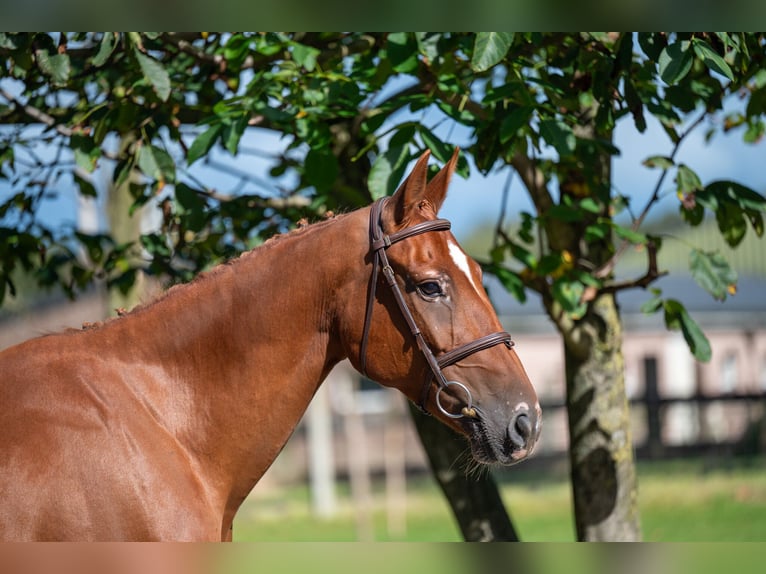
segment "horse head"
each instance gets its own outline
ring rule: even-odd
[[[357,368],[383,385],[397,388],[422,409],[469,438],[474,458],[483,463],[512,464],[528,457],[540,433],[541,412],[537,396],[515,351],[509,335],[505,333],[483,287],[481,267],[465,253],[449,230],[449,222],[437,217],[459,157],[457,149],[452,158],[431,181],[427,180],[428,153],[423,154],[407,178],[393,196],[374,205],[370,212],[370,248],[367,265],[373,267],[367,294],[368,305],[358,352],[350,357]]]

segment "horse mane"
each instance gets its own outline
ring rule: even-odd
[[[200,273],[189,282],[175,284],[145,303],[140,303],[130,310],[116,309],[117,316],[108,318],[102,321],[82,323],[82,329],[71,329],[66,332],[77,332],[95,330],[120,319],[133,316],[144,312],[158,304],[181,293],[198,288],[202,284],[234,268],[244,260],[250,260],[262,256],[276,246],[285,242],[311,235],[345,217],[348,213],[336,214],[330,211],[325,214],[324,219],[310,223],[304,218],[297,223],[297,227],[286,232],[275,235],[269,238],[262,244],[218,264],[207,270]]]

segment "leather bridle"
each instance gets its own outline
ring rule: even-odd
[[[490,334],[435,357],[414,320],[413,316],[407,305],[402,292],[387,258],[386,249],[396,242],[427,232],[449,230],[451,226],[449,220],[439,219],[423,222],[390,234],[385,234],[382,226],[381,215],[388,198],[382,198],[373,204],[370,213],[370,246],[372,257],[372,273],[369,285],[364,325],[360,351],[360,364],[362,373],[366,375],[366,354],[378,279],[378,271],[382,271],[387,283],[391,289],[395,300],[416,342],[432,373],[425,380],[418,407],[427,414],[426,403],[433,379],[437,382],[436,403],[440,411],[449,418],[476,417],[471,391],[464,384],[457,381],[448,381],[441,370],[471,355],[502,343],[509,349],[514,345],[509,333],[502,331]],[[458,413],[450,413],[441,404],[440,395],[448,386],[458,386],[466,396],[466,406]]]

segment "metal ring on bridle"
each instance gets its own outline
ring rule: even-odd
[[[442,413],[449,418],[456,419],[463,418],[465,415],[461,413],[453,414],[446,410],[441,403],[440,398],[441,392],[451,385],[456,385],[462,389],[466,395],[467,399],[465,408],[469,409],[473,409],[472,396],[468,388],[463,384],[457,381],[445,381],[444,386],[439,386],[436,393],[435,398],[437,406]]]

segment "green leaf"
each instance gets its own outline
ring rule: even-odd
[[[222,136],[222,140],[225,148],[230,154],[235,155],[237,154],[239,143],[248,125],[248,117],[243,115],[232,121],[228,121],[224,126]]]
[[[584,238],[588,243],[592,242],[602,240],[608,237],[612,227],[607,223],[595,223],[587,226],[584,232]]]
[[[528,125],[534,108],[524,106],[513,109],[509,114],[504,117],[501,123],[499,132],[500,136],[500,142],[504,145],[516,137],[519,130]]]
[[[679,204],[679,208],[682,219],[688,224],[692,226],[698,226],[704,219],[704,208],[702,204],[696,201],[691,207],[686,207],[683,202]]]
[[[642,50],[651,60],[655,61],[659,58],[663,46],[666,40],[657,33],[640,32],[638,35],[639,44]]]
[[[542,255],[535,270],[536,274],[541,276],[548,275],[561,268],[563,260],[561,252],[555,252]]]
[[[712,351],[708,340],[700,328],[688,313],[683,305],[679,301],[672,299],[668,299],[663,303],[665,314],[665,321],[667,328],[674,330],[680,329],[690,350],[697,360],[704,362],[709,361],[712,355]]]
[[[136,47],[134,47],[134,53],[144,76],[162,102],[168,100],[171,90],[171,85],[169,76],[166,70],[162,64],[156,60],[144,54]]]
[[[128,32],[127,35],[129,43],[139,50],[143,50],[144,49],[142,40],[140,32]]]
[[[473,53],[471,61],[471,67],[474,72],[482,72],[489,69],[501,61],[507,54],[513,41],[514,33],[502,32],[481,32],[476,34]]]
[[[413,34],[405,32],[397,32],[388,34],[387,43],[387,52],[394,71],[405,74],[411,73],[417,70],[418,64],[418,48],[416,40]]]
[[[453,147],[445,143],[434,135],[429,129],[421,125],[419,127],[420,134],[425,144],[432,152],[435,158],[441,162],[446,163],[450,158],[454,149]]]
[[[602,209],[601,205],[595,200],[591,197],[586,197],[579,201],[579,207],[583,210],[592,213],[597,214],[601,213]]]
[[[206,212],[207,204],[197,191],[185,184],[179,183],[175,188],[175,195],[177,204],[179,207],[179,214],[183,216],[186,229],[196,233],[202,230],[206,222]]]
[[[701,39],[695,37],[692,41],[695,54],[702,60],[709,69],[726,77],[730,81],[734,81],[734,76],[730,67],[726,62],[708,43]]]
[[[442,34],[430,32],[416,32],[415,36],[419,52],[431,63],[435,62],[439,56],[439,41],[442,36]]]
[[[535,256],[531,251],[518,244],[513,242],[509,242],[508,247],[511,254],[514,258],[521,262],[527,267],[534,270],[538,264],[537,258]]]
[[[16,38],[13,37],[17,34],[2,32],[0,32],[0,48],[10,50],[14,50],[18,49]]]
[[[175,194],[177,202],[182,209],[188,211],[194,211],[204,209],[206,205],[205,201],[194,189],[183,183],[179,183],[175,188]]]
[[[686,76],[691,69],[693,61],[692,51],[689,49],[690,45],[690,41],[679,41],[665,47],[660,54],[658,62],[660,75],[663,81],[669,85],[676,84]]]
[[[80,190],[80,194],[85,197],[97,197],[97,192],[95,188],[91,182],[80,176],[75,172],[74,175],[74,181],[78,186]]]
[[[486,267],[486,271],[496,276],[505,289],[515,297],[519,302],[524,303],[526,300],[526,293],[523,281],[518,274],[500,265],[490,265]]]
[[[316,150],[312,149],[307,154],[304,165],[305,171],[305,177],[308,183],[320,191],[330,188],[335,181],[338,175],[338,161],[329,149],[322,149]]]
[[[758,237],[762,237],[764,233],[764,220],[763,216],[759,212],[751,210],[746,210],[745,213],[752,226],[754,231]]]
[[[697,174],[687,166],[684,164],[679,164],[676,179],[677,187],[678,191],[684,194],[693,193],[704,188],[703,187],[701,181]]]
[[[624,86],[625,98],[637,129],[642,133],[646,130],[647,126],[644,114],[644,104],[639,95],[634,82],[628,77],[626,77]]]
[[[619,237],[631,243],[636,244],[646,244],[648,240],[647,236],[644,234],[633,230],[629,228],[618,225],[615,224],[613,227],[615,234]]]
[[[152,179],[161,179],[161,173],[153,152],[152,147],[144,145],[140,148],[138,156],[138,167],[146,176]]]
[[[238,68],[240,67],[250,51],[251,39],[239,33],[231,35],[224,47],[223,54],[229,65]]]
[[[127,295],[131,290],[136,281],[137,275],[137,269],[127,269],[126,271],[108,279],[107,282],[107,286],[110,290],[115,288],[124,295]]]
[[[766,212],[766,197],[748,187],[732,181],[725,180],[713,181],[705,187],[705,191],[719,196],[728,197],[735,201],[742,209],[751,209],[759,211]]]
[[[187,161],[188,165],[192,165],[196,160],[208,153],[215,143],[222,129],[221,124],[214,124],[205,131],[197,136],[189,148],[187,156]]]
[[[88,255],[92,262],[99,263],[104,257],[106,247],[113,245],[113,240],[105,234],[88,234],[80,232],[75,232],[75,235],[82,245],[86,248]]]
[[[406,167],[409,153],[409,145],[388,148],[386,152],[378,156],[371,167],[368,179],[368,185],[372,198],[375,200],[385,196],[393,194],[397,187]]]
[[[35,56],[41,71],[46,75],[50,77],[53,84],[58,86],[62,86],[66,84],[71,73],[71,65],[69,55],[65,53],[51,56],[47,50],[35,50]]]
[[[317,58],[321,53],[321,51],[315,48],[298,43],[294,43],[292,52],[293,58],[298,65],[310,72],[314,71],[316,66]]]
[[[648,315],[656,312],[663,307],[663,302],[661,298],[658,293],[655,293],[655,296],[643,303],[640,308],[641,312]]]
[[[117,45],[117,41],[119,37],[119,34],[114,32],[105,32],[101,41],[98,53],[93,58],[92,62],[94,66],[99,67],[103,66],[108,60]]]
[[[734,203],[730,201],[722,201],[719,205],[715,213],[718,226],[723,237],[729,246],[736,247],[742,240],[746,234],[747,226],[743,211]]]
[[[766,87],[762,87],[751,92],[745,111],[747,117],[755,117],[760,115],[766,113]],[[765,77],[766,75],[766,70],[763,70]]]
[[[546,214],[546,217],[569,223],[583,221],[584,216],[582,211],[569,204],[556,204],[549,208]]]
[[[699,285],[708,292],[717,300],[725,300],[727,295],[736,291],[737,273],[729,265],[725,258],[718,252],[707,252],[692,248],[689,259],[689,265],[692,276]]]
[[[743,141],[753,144],[760,142],[766,132],[766,124],[760,118],[749,118],[747,130],[743,136]]]
[[[95,143],[93,139],[81,134],[73,134],[70,138],[70,145],[74,153],[75,161],[78,166],[90,173],[95,169],[97,161],[101,155],[101,149]]]
[[[600,290],[604,285],[603,281],[593,276],[591,273],[581,269],[574,268],[567,271],[571,277],[586,286],[593,287]],[[561,260],[566,264],[566,259]]]
[[[645,159],[642,163],[645,167],[652,168],[669,169],[674,165],[674,161],[669,157],[665,156],[655,155],[656,156],[651,156]]]
[[[132,171],[134,168],[136,159],[134,155],[130,155],[118,161],[114,169],[112,180],[115,185],[119,186],[128,181]]]
[[[579,318],[585,313],[587,306],[582,300],[582,296],[585,288],[583,284],[578,281],[572,281],[562,278],[554,281],[551,288],[551,292],[554,298],[561,306],[563,310],[575,318]]]
[[[540,123],[540,133],[544,140],[550,145],[555,148],[560,157],[564,157],[570,155],[574,152],[576,145],[576,138],[570,127],[562,121],[556,120],[542,120]]]
[[[408,146],[413,139],[418,126],[412,122],[406,122],[401,124],[395,128],[395,132],[389,142],[389,147],[395,148]]]
[[[140,148],[138,159],[138,167],[146,176],[159,182],[170,183],[175,182],[175,165],[172,159],[167,152],[155,146],[149,146],[145,145]]]
[[[140,240],[141,244],[148,253],[155,257],[157,256],[162,257],[170,257],[172,252],[166,241],[165,237],[154,233],[141,235]]]

